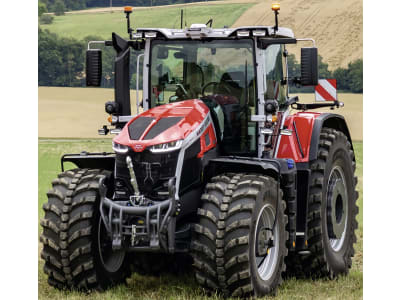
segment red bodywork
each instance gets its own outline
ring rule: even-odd
[[[315,119],[322,113],[304,112],[300,112],[293,115],[288,116],[285,121],[284,125],[293,132],[291,136],[286,136],[282,135],[281,138],[277,158],[290,158],[297,162],[309,162],[309,156],[312,133]],[[302,157],[294,128],[293,122],[295,122],[298,134],[304,157]]]
[[[113,139],[114,142],[131,147],[136,152],[141,152],[150,146],[181,140],[183,140],[191,133],[198,128],[200,124],[204,121],[209,111],[208,107],[200,100],[188,100],[164,105],[153,108],[142,113],[135,117],[125,125],[120,134]],[[152,139],[147,140],[143,139],[153,126],[161,119],[168,117],[184,117],[178,123],[164,131]],[[151,117],[155,119],[144,131],[139,140],[131,140],[128,131],[128,126],[139,117]],[[199,158],[207,151],[216,146],[216,138],[212,124],[211,122],[210,124],[202,135],[201,138],[201,151],[198,155]],[[206,146],[205,135],[209,133],[210,143]]]

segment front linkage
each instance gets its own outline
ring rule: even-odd
[[[177,204],[175,184],[175,177],[169,180],[168,185],[169,198],[160,202],[155,202],[142,196],[140,204],[137,200],[137,195],[133,196],[128,200],[122,201],[114,201],[106,197],[107,188],[104,183],[104,179],[100,179],[100,212],[107,231],[112,240],[112,246],[113,250],[123,249],[127,251],[142,251],[175,253],[175,232]]]

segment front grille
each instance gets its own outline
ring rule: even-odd
[[[119,154],[116,155],[116,173],[115,177],[116,183],[116,188],[118,183],[122,190],[129,194],[133,194],[133,190],[130,183],[130,175],[126,163],[126,154],[131,157],[140,192],[146,196],[156,200],[165,200],[168,196],[168,181],[170,178],[175,176],[176,167],[179,153],[179,150],[168,153],[159,153],[155,154],[147,150],[137,153],[130,149],[128,153],[123,155]],[[123,198],[125,196],[121,193],[120,194]],[[125,184],[121,184],[122,181]]]

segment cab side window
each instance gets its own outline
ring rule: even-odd
[[[265,96],[265,100],[270,99],[276,99],[279,103],[283,103],[286,99],[287,91],[287,86],[284,82],[286,70],[283,57],[284,45],[270,45],[264,50],[265,64],[265,68],[264,73],[266,88]]]

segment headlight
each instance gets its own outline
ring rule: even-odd
[[[113,140],[112,144],[112,147],[115,152],[118,153],[123,154],[128,152],[129,148],[128,146],[123,145],[116,143]]]
[[[150,151],[154,153],[170,152],[176,150],[178,150],[182,145],[182,140],[177,140],[179,141],[175,141],[167,143],[155,145],[150,148]]]

